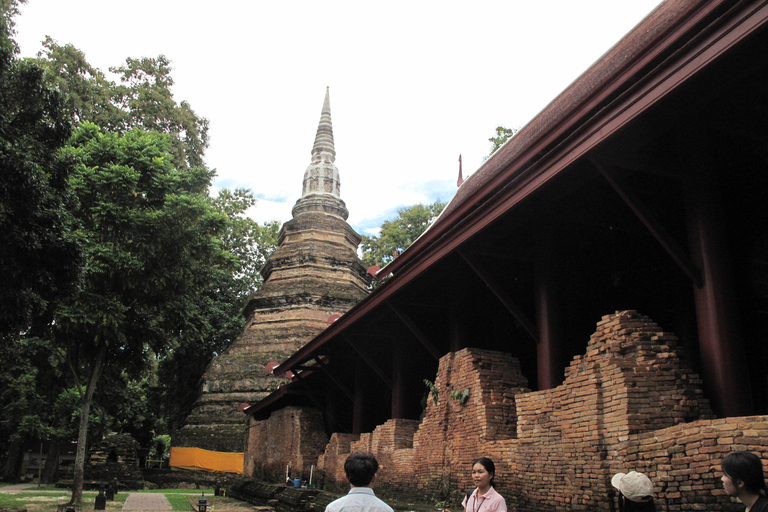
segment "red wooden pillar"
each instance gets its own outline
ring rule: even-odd
[[[352,434],[361,434],[363,429],[365,410],[365,388],[368,377],[365,373],[366,368],[364,363],[358,356],[355,361],[354,398],[352,418]]]
[[[537,263],[535,271],[535,300],[536,318],[539,337],[537,345],[537,362],[538,390],[551,389],[561,384],[563,371],[561,360],[561,349],[560,306],[556,268],[550,250],[545,250]]]
[[[714,180],[710,178],[690,186],[687,192],[688,230],[691,257],[702,273],[702,287],[694,287],[694,297],[696,310],[701,361],[704,378],[715,413],[720,416],[739,416],[753,414],[753,406],[743,343],[736,305],[731,266],[728,251],[728,241],[723,221],[719,194]]]
[[[405,372],[403,365],[406,359],[402,355],[401,341],[395,338],[392,345],[393,349],[392,366],[392,392],[391,407],[391,418],[405,418],[405,385],[404,380]]]
[[[447,320],[448,322],[449,352],[455,352],[460,350],[466,346],[462,336],[462,329],[463,313],[462,302],[464,295],[459,293],[455,288],[450,292],[449,303],[450,313]]]

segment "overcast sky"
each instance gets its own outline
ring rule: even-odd
[[[89,62],[104,71],[130,57],[166,55],[172,62],[175,100],[189,102],[197,114],[210,120],[210,143],[205,162],[218,172],[213,193],[219,188],[250,188],[260,200],[252,215],[258,221],[290,219],[292,206],[300,195],[304,170],[308,166],[326,87],[330,87],[331,109],[342,197],[350,212],[349,223],[361,234],[371,234],[401,206],[451,199],[456,189],[459,153],[463,155],[465,178],[481,165],[496,126],[522,127],[643,18],[660,2],[656,0],[611,0],[401,1],[377,2],[355,1],[163,0],[29,0],[17,21],[17,38],[23,57],[36,55],[46,34],[63,44],[70,43],[84,51]]]

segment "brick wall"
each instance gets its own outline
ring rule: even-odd
[[[563,384],[551,390],[530,392],[517,360],[504,353],[468,348],[442,357],[434,384],[439,396],[436,404],[430,395],[424,421],[392,420],[359,437],[334,433],[318,462],[328,482],[344,488],[343,461],[350,451],[373,451],[382,464],[377,483],[381,493],[408,492],[440,500],[448,498],[458,501],[471,486],[470,461],[480,456],[490,456],[497,464],[497,487],[512,508],[522,512],[615,510],[614,493],[609,481],[614,472],[643,471],[654,481],[658,511],[717,511],[744,510],[723,494],[719,480],[721,457],[735,449],[750,449],[768,461],[768,417],[715,419],[702,390],[701,379],[687,367],[676,339],[649,319],[630,310],[603,317],[583,354],[570,362]],[[470,390],[465,405],[450,394]]]
[[[521,510],[554,510],[558,509],[593,510],[606,505],[606,497],[612,493],[610,478],[615,472],[631,470],[618,454],[618,445],[629,441],[638,435],[700,418],[713,418],[708,401],[704,398],[699,377],[686,368],[675,338],[646,317],[627,311],[604,317],[599,323],[587,346],[586,354],[576,357],[567,369],[564,384],[553,389],[517,396],[519,435],[518,443],[499,454],[503,459],[516,461],[510,479],[505,479],[506,486],[515,488],[516,501]]]
[[[290,478],[300,477],[308,480],[312,466],[317,464],[318,459],[325,449],[328,439],[325,433],[322,414],[315,409],[307,407],[287,407],[273,413],[268,420],[254,421],[252,417],[249,418],[244,463],[244,475],[273,481],[285,478],[286,466],[290,464]]]

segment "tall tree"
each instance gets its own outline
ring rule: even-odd
[[[200,336],[190,337],[182,333],[174,343],[174,351],[159,362],[159,380],[164,414],[168,421],[168,431],[172,436],[190,411],[198,395],[198,383],[212,357],[222,352],[242,332],[244,325],[242,310],[249,296],[261,283],[260,271],[267,258],[276,249],[280,225],[276,221],[260,225],[245,215],[247,210],[255,205],[256,200],[250,191],[240,189],[233,191],[224,189],[213,200],[214,209],[227,216],[227,224],[222,235],[223,248],[236,257],[230,273],[200,293],[197,320],[200,325]]]
[[[89,121],[102,128],[119,133],[123,133],[135,127],[170,134],[172,142],[172,150],[175,165],[180,168],[203,166],[204,153],[208,145],[208,120],[198,116],[187,102],[177,103],[172,94],[173,79],[170,60],[164,54],[154,58],[127,58],[122,66],[111,67],[110,71],[118,76],[119,83],[112,82],[102,71],[91,66],[82,51],[70,44],[62,45],[48,36],[43,43],[43,48],[38,54],[38,63],[48,71],[48,80],[64,93],[67,104],[76,122]]]
[[[429,205],[419,204],[398,209],[396,218],[391,221],[387,220],[382,223],[378,236],[364,236],[362,241],[363,259],[364,264],[368,266],[377,265],[381,267],[393,260],[396,255],[407,249],[429,226],[439,215],[445,207],[445,202],[438,200]]]
[[[16,1],[3,0],[0,16],[0,170],[0,266],[3,270],[3,283],[0,287],[0,338],[17,335],[20,331],[29,329],[33,319],[44,317],[49,310],[50,304],[70,292],[78,275],[79,263],[78,244],[72,235],[74,220],[71,214],[74,198],[69,189],[67,179],[72,169],[71,162],[57,154],[57,150],[65,143],[71,132],[71,123],[59,94],[44,84],[43,71],[33,63],[16,58],[17,47],[12,38],[13,16],[17,9]]]
[[[95,389],[105,367],[113,366],[137,377],[154,354],[163,354],[169,347],[169,342],[183,332],[198,329],[193,315],[199,291],[220,280],[231,264],[232,257],[222,249],[219,235],[226,223],[226,217],[213,209],[206,193],[213,173],[202,167],[179,169],[175,167],[169,136],[135,128],[124,135],[101,132],[97,126],[86,122],[80,126],[63,152],[77,163],[70,181],[80,203],[77,215],[81,223],[80,235],[85,241],[85,269],[82,283],[77,292],[56,306],[53,339],[67,350],[67,359],[80,394],[80,417],[72,502],[81,502],[88,420]]]

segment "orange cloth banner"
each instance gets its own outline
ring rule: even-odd
[[[244,461],[244,453],[219,452],[190,447],[171,447],[169,466],[187,469],[199,469],[232,473],[242,474]]]

